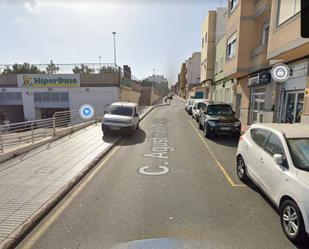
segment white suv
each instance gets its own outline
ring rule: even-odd
[[[278,208],[280,211],[281,224],[284,232],[289,239],[293,241],[302,241],[309,232],[309,125],[303,124],[254,124],[240,139],[237,152],[237,174],[241,181],[246,181],[250,178],[270,199]]]
[[[115,131],[120,132],[124,132],[129,134],[133,134],[135,130],[139,127],[139,120],[140,120],[138,111],[137,110],[137,104],[133,103],[121,102],[115,102],[117,103],[113,103],[109,108],[108,111],[104,116],[102,122],[102,130],[104,134],[105,135],[106,135],[111,132]]]

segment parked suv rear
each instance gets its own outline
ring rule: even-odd
[[[226,134],[230,134],[239,137],[241,132],[241,122],[235,117],[235,113],[230,105],[220,102],[206,102],[206,104],[200,109],[199,128],[203,129],[205,137],[209,138],[214,135],[223,133]]]

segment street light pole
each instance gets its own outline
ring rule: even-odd
[[[112,32],[113,36],[114,48],[114,65],[116,66],[117,65],[116,58],[116,32]]]
[[[101,70],[101,56],[97,57],[99,58],[99,74]]]

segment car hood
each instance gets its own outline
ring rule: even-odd
[[[114,121],[119,122],[124,122],[130,120],[132,120],[132,117],[119,115],[109,114],[105,114],[103,118],[103,121],[106,121],[109,122],[107,121],[116,122]]]
[[[209,116],[209,120],[219,121],[223,123],[230,123],[240,121],[237,118],[231,115],[207,115]]]
[[[299,179],[307,185],[309,186],[309,172],[307,171],[302,170],[298,170],[298,175]]]

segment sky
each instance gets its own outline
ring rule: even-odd
[[[201,49],[201,26],[208,11],[224,5],[226,0],[107,0],[0,0],[0,19],[1,27],[0,50],[0,64],[7,64],[29,62],[35,64],[47,64],[51,59],[56,63],[94,63],[99,62],[99,55],[105,63],[113,62],[113,39],[112,32],[116,31],[117,65],[130,65],[133,75],[140,79],[144,78],[152,74],[164,74],[168,79],[170,84],[174,84],[177,80],[177,75],[180,70],[181,62],[190,57],[192,53]]]

